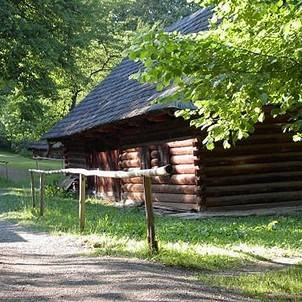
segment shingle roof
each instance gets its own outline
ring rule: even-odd
[[[157,110],[169,108],[182,109],[185,105],[179,102],[162,105],[152,105],[149,103],[159,95],[152,84],[142,84],[135,80],[129,79],[130,75],[137,72],[141,68],[140,64],[125,58],[102,82],[91,91],[81,103],[77,106],[64,118],[55,125],[50,131],[43,135],[44,139],[52,139],[66,137],[100,126],[148,113]],[[208,21],[212,13],[211,9],[205,8],[198,11],[167,27],[166,31],[178,31],[184,34],[194,33],[208,29]]]

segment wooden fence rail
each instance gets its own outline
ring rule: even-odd
[[[149,169],[141,169],[126,171],[113,171],[93,170],[89,170],[77,168],[73,168],[56,170],[29,169],[31,177],[31,186],[33,207],[36,207],[35,190],[35,179],[34,175],[35,173],[40,175],[40,215],[43,216],[45,206],[44,197],[44,191],[45,175],[58,174],[79,174],[79,221],[80,231],[82,232],[85,227],[85,208],[86,186],[86,180],[87,176],[92,176],[114,178],[124,178],[143,177],[144,181],[144,191],[147,227],[147,236],[149,248],[152,253],[158,251],[158,246],[155,237],[154,219],[152,201],[152,186],[151,177],[156,176],[164,176],[172,174],[172,168],[171,164],[166,166]]]

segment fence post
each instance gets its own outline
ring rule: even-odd
[[[155,238],[154,218],[152,202],[152,186],[151,177],[144,176],[143,181],[144,185],[145,205],[146,210],[147,230],[147,237],[149,248],[151,252],[151,253],[158,252],[158,244]]]
[[[32,172],[30,172],[31,180],[31,184],[32,200],[32,205],[34,209],[36,207],[35,192],[35,186],[34,173]]]
[[[45,178],[43,173],[40,173],[40,216],[43,216],[44,212],[45,205],[44,198],[44,186]]]
[[[80,173],[79,182],[79,225],[81,233],[84,230],[85,226],[85,203],[86,191],[85,193],[86,185],[86,176],[81,174]]]

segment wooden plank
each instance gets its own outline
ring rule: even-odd
[[[81,232],[84,231],[85,225],[85,207],[86,189],[86,176],[81,174],[80,173],[79,180],[80,180],[79,185],[79,227]]]
[[[44,192],[45,188],[44,183],[45,185],[45,179],[44,174],[40,173],[40,216],[43,216],[44,214],[45,203],[44,196]]]

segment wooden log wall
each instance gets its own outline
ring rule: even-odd
[[[86,151],[84,145],[85,144],[81,144],[73,142],[65,142],[64,145],[65,147],[64,152],[64,156],[65,168],[87,168],[86,157]]]
[[[192,210],[198,208],[200,198],[197,193],[197,189],[195,172],[198,168],[195,164],[196,157],[193,154],[194,149],[193,145],[194,139],[189,139],[185,140],[156,145],[152,145],[148,146],[149,162],[150,167],[154,167],[168,164],[172,164],[173,170],[173,175],[166,177],[156,177],[152,178],[152,188],[154,205],[160,207],[181,210]],[[130,200],[140,202],[144,201],[143,186],[142,178],[132,178],[122,180],[122,196],[124,200]],[[133,148],[122,151],[120,157],[120,167],[126,170],[130,168],[138,168],[142,167],[142,157],[143,148]]]
[[[89,177],[89,187],[96,189],[96,196],[104,198],[114,201],[120,201],[121,197],[121,183],[120,179],[93,177]],[[118,162],[119,162],[119,150],[111,150],[109,151],[105,151],[101,152],[97,151],[90,151],[88,154],[88,164],[89,168],[98,168],[102,170],[109,171],[114,171],[119,170]]]
[[[226,150],[220,147],[211,151],[206,151],[202,149],[200,143],[195,144],[198,149],[195,154],[199,159],[198,164],[200,168],[198,174],[198,181],[200,188],[201,203],[200,205],[201,209],[218,209],[223,210],[237,208],[235,209],[262,207],[269,207],[273,205],[285,205],[294,203],[298,203],[302,201],[302,143],[297,143],[293,142],[291,136],[287,134],[281,133],[281,123],[267,123],[258,125],[254,134],[247,140],[238,143],[236,147]]]

